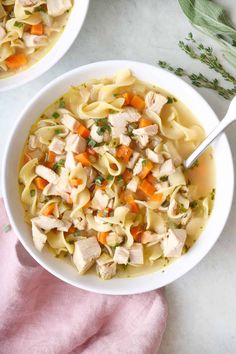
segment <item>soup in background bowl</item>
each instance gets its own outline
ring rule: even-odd
[[[40,93],[26,109],[16,129],[24,131],[17,146],[24,150],[23,158],[19,151],[7,169],[19,175],[20,194],[25,210],[25,220],[32,224],[33,230],[25,224],[21,202],[16,189],[17,209],[9,190],[9,183],[17,187],[17,178],[10,178],[6,169],[4,175],[4,192],[7,209],[13,224],[24,246],[44,267],[60,278],[76,286],[103,293],[120,294],[135,293],[150,290],[167,284],[186,272],[204,256],[217,239],[230,209],[233,187],[233,174],[231,154],[224,136],[219,139],[213,150],[206,151],[192,169],[185,171],[182,166],[182,160],[189,155],[205,136],[217,123],[214,114],[202,98],[190,87],[181,80],[161,70],[141,63],[116,61],[96,63],[77,69],[56,80]],[[222,162],[227,169],[228,189],[222,189]],[[10,141],[5,160],[5,166],[14,150]],[[97,277],[95,271],[95,261],[98,275],[104,279],[113,278],[106,282]],[[222,198],[222,192],[225,198],[224,209],[218,198]],[[19,174],[19,160],[21,169]]]

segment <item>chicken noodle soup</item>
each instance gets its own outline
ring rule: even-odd
[[[119,72],[112,78],[92,80],[70,90],[47,109],[32,127],[24,149],[19,176],[21,199],[24,206],[26,221],[31,225],[33,242],[38,251],[48,248],[57,257],[68,257],[81,275],[92,269],[96,269],[97,274],[103,279],[109,279],[115,276],[136,275],[162,267],[183,255],[198,237],[207,221],[212,207],[214,196],[214,163],[211,149],[206,151],[190,170],[185,171],[182,162],[204,138],[204,131],[184,105],[169,94],[154,86],[140,81],[127,69]]]
[[[40,59],[53,45],[62,31],[67,22],[70,10],[72,6],[72,0],[0,0],[0,79],[13,74],[28,67]]]

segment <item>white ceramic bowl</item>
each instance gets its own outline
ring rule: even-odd
[[[112,76],[118,70],[122,68],[130,68],[138,78],[157,85],[167,90],[189,107],[208,133],[218,124],[218,120],[214,112],[206,102],[194,89],[179,78],[159,68],[142,63],[127,61],[104,61],[83,66],[67,73],[58,78],[41,90],[28,104],[20,116],[14,128],[7,147],[3,167],[3,190],[4,200],[11,224],[19,239],[25,248],[37,262],[50,272],[62,280],[77,287],[100,293],[113,294],[127,294],[140,293],[161,287],[172,282],[187,272],[201,260],[213,246],[221,233],[230,211],[234,187],[234,173],[231,153],[227,139],[223,133],[214,144],[217,179],[215,204],[209,220],[199,239],[188,252],[162,272],[157,272],[134,278],[118,279],[114,278],[108,281],[102,281],[95,275],[80,276],[72,265],[57,259],[46,251],[39,253],[33,245],[30,227],[23,221],[23,209],[20,201],[18,189],[18,168],[20,155],[30,127],[47,106],[64,94],[71,85],[77,85],[89,79]]]
[[[47,71],[61,59],[69,49],[75,40],[80,31],[86,16],[89,4],[89,0],[75,0],[74,5],[72,9],[67,23],[63,32],[50,51],[38,61],[36,63],[25,70],[14,75],[0,80],[0,92],[6,91],[10,89],[15,88],[28,82],[38,77]]]

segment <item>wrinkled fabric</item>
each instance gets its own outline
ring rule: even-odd
[[[138,295],[118,296],[101,295],[88,292],[66,284],[49,273],[40,266],[34,260],[24,249],[18,241],[13,231],[3,232],[3,226],[9,223],[2,200],[0,200],[0,310],[0,354],[63,354],[67,353],[98,354],[143,354],[156,353],[160,345],[166,324],[167,314],[167,306],[162,289]]]

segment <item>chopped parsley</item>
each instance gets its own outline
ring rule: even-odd
[[[60,159],[59,161],[54,164],[52,168],[54,171],[58,168],[60,167],[64,167],[65,163],[65,160],[64,159]]]
[[[30,190],[30,196],[33,197],[35,196],[36,192],[35,190]]]
[[[210,195],[212,202],[215,198],[215,188],[213,188]]]
[[[54,131],[56,135],[61,134],[63,132],[62,129],[55,129],[55,131]]]
[[[117,93],[113,93],[114,98],[115,97],[118,97],[120,95]]]
[[[117,182],[121,185],[123,185],[124,181],[123,177],[120,175],[121,176],[117,176]]]
[[[29,11],[27,10],[23,11],[25,12],[25,15],[31,15],[33,14]]]
[[[187,210],[182,203],[181,205],[180,203],[179,208],[181,213],[183,213],[187,212]]]
[[[17,21],[15,21],[14,24],[14,26],[20,28],[24,26],[24,23]]]
[[[61,115],[57,112],[54,112],[52,115],[53,118],[57,118]]]
[[[106,179],[110,181],[113,180],[114,177],[113,176],[109,174],[106,178]]]
[[[163,207],[168,207],[170,203],[168,200],[166,200],[160,205]]]
[[[147,160],[142,160],[142,167],[143,167],[147,164]]]
[[[65,108],[65,102],[63,98],[60,98],[59,103],[59,108]]]
[[[97,142],[93,139],[90,137],[88,137],[87,140],[87,144],[91,147],[95,147],[97,144]]]
[[[3,226],[3,229],[4,233],[8,233],[11,229],[11,225],[9,224],[7,224]]]
[[[195,201],[191,201],[189,205],[191,209],[192,208],[193,209],[197,207],[198,203],[197,200],[193,200]]]
[[[160,177],[160,181],[163,182],[168,181],[168,177],[169,176],[165,175]]]
[[[167,104],[172,104],[173,102],[177,102],[177,99],[174,97],[167,96]]]
[[[80,235],[80,231],[78,230],[70,234],[71,235],[75,237],[81,236]]]
[[[44,6],[40,5],[34,8],[34,12],[46,12],[46,8]]]
[[[99,176],[94,179],[94,183],[97,185],[102,185],[102,184],[104,180],[105,179],[101,176]]]

